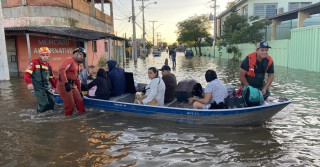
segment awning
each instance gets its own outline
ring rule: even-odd
[[[60,35],[64,36],[73,37],[81,39],[90,41],[95,40],[114,37],[114,35],[112,34],[94,31],[83,29],[76,28],[72,27],[58,27],[48,26],[44,26],[42,27],[13,27],[5,28],[5,31],[19,31],[34,32],[38,32],[43,33]]]

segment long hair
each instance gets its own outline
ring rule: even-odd
[[[101,77],[107,80],[106,73],[106,71],[102,68],[100,68],[97,73],[97,77]]]
[[[210,69],[211,70],[207,70],[205,76],[206,81],[209,82],[213,81],[213,80],[217,79],[217,75],[215,71]]]
[[[158,69],[155,67],[151,67],[147,70],[152,70],[155,74],[156,72],[156,77],[158,77],[159,73]]]

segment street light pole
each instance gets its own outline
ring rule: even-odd
[[[144,52],[143,54],[147,53],[146,52],[146,44],[145,33],[146,35],[145,28],[145,23],[144,10],[148,5],[153,4],[157,4],[157,2],[153,2],[146,5],[144,5],[144,1],[149,1],[147,0],[136,0],[138,1],[142,1],[142,6],[141,6],[143,21],[143,52]]]
[[[10,80],[9,68],[8,64],[7,51],[6,46],[5,35],[3,23],[3,20],[2,5],[0,1],[0,47],[0,80]]]
[[[133,31],[133,42],[132,46],[133,50],[132,52],[134,60],[135,63],[137,60],[137,53],[136,38],[136,34],[135,23],[136,25],[135,21],[135,17],[134,6],[134,0],[132,0],[132,15]]]

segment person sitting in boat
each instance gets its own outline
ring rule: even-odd
[[[89,96],[87,97],[93,98],[107,100],[109,99],[111,92],[111,83],[109,79],[109,78],[106,77],[106,71],[102,68],[100,68],[97,73],[97,77],[91,82],[87,86],[89,90],[94,86],[97,86],[97,88],[95,92],[95,96]]]
[[[166,87],[165,92],[164,104],[165,103],[167,103],[173,101],[175,97],[177,84],[176,76],[172,73],[171,72],[171,68],[167,65],[165,65],[159,70],[162,71],[162,79],[164,82]]]
[[[263,42],[260,42],[256,50],[256,52],[254,52],[248,55],[247,56],[242,62],[240,68],[240,80],[243,86],[248,85],[249,85],[260,90],[261,90],[262,93],[265,99],[270,95],[270,93],[268,89],[270,85],[271,85],[274,79],[274,68],[273,59],[268,55],[268,51],[270,47],[266,41],[261,41]],[[265,81],[265,76],[266,72],[268,74],[268,78],[266,84]]]
[[[84,68],[84,64],[82,63],[80,64],[79,65],[80,69],[79,78],[81,82],[81,89],[82,91],[86,91],[88,90],[87,87],[87,79],[89,74],[88,70]]]
[[[205,92],[204,98],[196,98],[192,97],[188,99],[189,103],[189,104],[193,104],[193,108],[196,109],[216,109],[223,108],[224,104],[224,100],[228,95],[227,89],[226,89],[224,85],[217,77],[217,75],[215,71],[213,70],[207,70],[205,76],[205,78],[208,83],[206,87],[205,86],[204,94]]]
[[[145,94],[143,95],[147,96],[142,100],[142,104],[146,105],[153,101],[154,99],[156,100],[158,105],[160,106],[164,106],[164,102],[165,90],[166,89],[164,81],[159,77],[159,73],[156,67],[150,67],[148,70],[148,76],[151,80],[147,86],[145,88]],[[136,99],[134,103],[139,104],[139,101]]]
[[[111,97],[116,96],[118,96],[124,93],[125,93],[126,89],[126,84],[125,71],[124,69],[120,67],[116,67],[117,62],[113,60],[108,60],[107,63],[109,71],[108,73],[108,77],[110,80],[112,87],[111,93]]]

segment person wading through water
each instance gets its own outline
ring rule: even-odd
[[[69,57],[65,59],[63,63],[59,69],[59,81],[57,85],[57,91],[61,97],[64,103],[65,109],[65,114],[66,116],[70,116],[72,115],[74,110],[75,105],[79,113],[85,113],[85,109],[84,105],[83,100],[80,93],[81,91],[81,85],[79,77],[79,66],[82,62],[83,64],[84,59],[86,56],[86,51],[85,49],[80,47],[81,48],[76,48],[73,52],[73,57]]]
[[[26,83],[29,90],[34,90],[34,92],[39,104],[38,105],[37,111],[40,112],[44,112],[48,110],[53,110],[54,108],[55,103],[53,99],[53,94],[52,89],[56,88],[55,80],[52,68],[49,64],[50,57],[50,53],[51,53],[48,47],[41,47],[39,50],[40,59],[33,59],[29,64],[24,75],[24,78]]]

